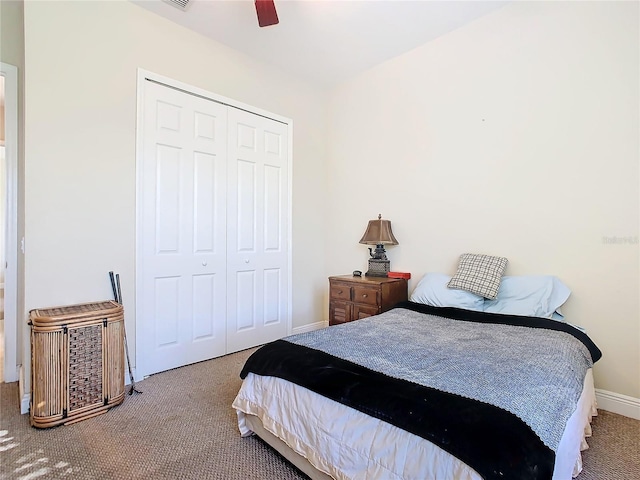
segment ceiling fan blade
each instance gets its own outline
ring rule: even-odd
[[[259,26],[262,27],[278,24],[279,21],[273,0],[255,0],[255,3]]]

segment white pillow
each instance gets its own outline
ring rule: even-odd
[[[484,312],[508,314],[548,318],[563,321],[565,320],[559,309],[566,302],[572,291],[555,276],[503,276],[496,300],[484,300]]]
[[[470,310],[482,311],[484,301],[483,297],[464,290],[453,289],[446,287],[451,278],[447,275],[439,273],[427,273],[422,278],[417,285],[411,295],[410,300],[414,302],[439,307],[455,307]]]

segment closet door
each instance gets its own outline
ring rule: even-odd
[[[288,149],[287,126],[279,122],[230,107],[228,115],[228,144],[227,255],[227,351],[232,352],[258,345],[280,338],[288,334],[288,195]]]
[[[139,181],[141,188],[141,223],[138,253],[141,257],[141,291],[138,295],[141,305],[138,335],[143,335],[144,354],[142,374],[146,375],[226,354],[226,232],[227,106],[151,82],[146,82],[145,88],[143,129],[143,164]]]

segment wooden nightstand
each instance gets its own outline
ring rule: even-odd
[[[361,319],[384,312],[394,307],[397,302],[408,300],[408,288],[406,279],[379,277],[354,277],[350,275],[329,277],[330,289],[329,324],[334,325]]]

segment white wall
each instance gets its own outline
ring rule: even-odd
[[[321,320],[325,285],[323,248],[308,252],[324,230],[323,201],[326,197],[326,179],[324,163],[326,104],[322,94],[311,87],[257,61],[185,29],[128,2],[29,2],[25,3],[26,109],[27,126],[26,159],[26,310],[53,305],[61,305],[112,298],[107,272],[111,270],[121,273],[129,349],[135,345],[135,320],[134,316],[136,72],[139,67],[290,118],[294,119],[293,175],[293,327]],[[28,338],[24,338],[24,349],[28,350]]]
[[[388,61],[334,90],[330,101],[328,231],[340,233],[327,238],[329,274],[340,274],[366,268],[368,253],[358,242],[368,221],[380,214],[391,220],[399,245],[387,249],[393,270],[412,272],[411,288],[426,271],[454,273],[459,254],[466,252],[495,254],[509,257],[508,274],[557,274],[574,292],[563,310],[569,321],[585,326],[605,355],[594,370],[598,388],[640,398],[639,217],[639,52],[638,2],[516,2],[404,55]],[[619,237],[632,242],[613,244],[603,242],[603,237]]]

